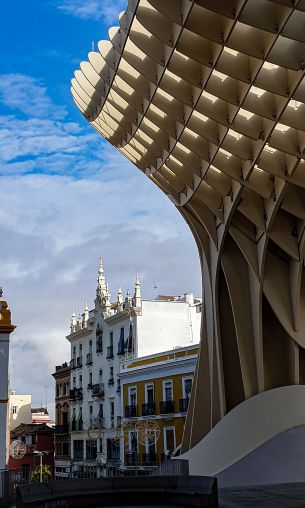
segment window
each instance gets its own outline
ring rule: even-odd
[[[80,344],[79,347],[79,355],[81,358],[82,354],[82,344]]]
[[[18,410],[18,407],[16,406],[12,406],[12,412],[13,414],[17,414]]]
[[[173,384],[172,380],[167,380],[163,382],[163,400],[166,401],[172,401],[173,399]]]
[[[118,346],[118,355],[124,355],[125,349],[124,331],[124,327],[121,327],[120,332],[120,336]]]
[[[76,388],[76,377],[73,377],[73,388]]]
[[[138,442],[137,431],[135,430],[131,430],[133,431],[129,431],[128,436],[128,443],[129,451],[132,452],[137,453],[138,449]]]
[[[69,456],[69,443],[65,442],[62,445],[62,452],[64,456]]]
[[[97,442],[95,441],[90,440],[86,440],[86,459],[90,459],[95,460],[97,456]]]
[[[73,443],[73,458],[77,460],[83,460],[83,454],[84,456],[83,447],[83,440],[74,440]]]
[[[99,371],[99,381],[102,382],[103,374],[103,372],[101,368]]]
[[[130,387],[128,388],[129,394],[129,405],[132,406],[136,406],[137,402],[137,388],[135,387]]]
[[[145,403],[148,404],[154,404],[154,385],[152,384],[148,384],[146,385],[145,386]]]
[[[89,414],[90,422],[92,421],[93,417],[93,406],[91,405],[89,405]]]
[[[109,337],[109,345],[112,346],[113,346],[113,332],[110,332]]]
[[[176,447],[175,434],[175,428],[173,427],[164,427],[164,453],[168,455],[172,453]]]
[[[110,369],[110,379],[114,378],[113,377],[113,366],[111,366]]]
[[[90,340],[89,343],[89,353],[92,353],[92,340]]]
[[[82,385],[82,375],[79,375],[79,386],[81,389]]]
[[[56,385],[56,397],[59,397],[60,395],[59,385]]]
[[[192,377],[187,377],[183,378],[183,398],[188,399],[190,399],[191,395],[193,379]]]
[[[29,434],[25,436],[25,441],[26,445],[32,445],[33,443],[33,438],[32,440],[33,436],[30,434]]]
[[[101,437],[99,440],[99,453],[101,453],[102,455],[103,451],[103,440]]]
[[[89,372],[89,385],[92,385],[92,372]]]
[[[103,405],[102,402],[99,406],[98,418],[103,419]]]
[[[98,323],[96,330],[96,352],[98,353],[102,353],[103,345],[103,330],[101,329],[100,328]]]
[[[77,357],[76,356],[76,346],[74,346],[73,349],[73,358]]]
[[[114,403],[112,400],[110,403],[111,422],[111,425],[113,428],[114,424]]]

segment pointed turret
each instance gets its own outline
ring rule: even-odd
[[[138,274],[136,276],[135,286],[135,290],[134,294],[133,303],[135,307],[141,307],[141,286]]]
[[[117,293],[117,311],[119,312],[123,310],[123,294],[121,286],[120,286]]]
[[[70,325],[71,333],[73,333],[75,331],[76,327],[76,316],[74,308],[73,308],[72,312],[71,321],[71,327]]]
[[[84,312],[84,321],[86,327],[87,322],[89,319],[89,310],[87,302],[86,301]]]
[[[99,260],[98,275],[97,282],[96,297],[95,304],[99,303],[101,305],[106,297],[107,297],[107,288],[106,281],[103,268],[102,259],[100,256]]]

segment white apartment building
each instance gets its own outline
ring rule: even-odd
[[[67,338],[71,344],[70,410],[71,432],[71,454],[72,474],[76,475],[90,474],[99,476],[104,474],[107,467],[120,462],[120,446],[116,428],[118,420],[121,416],[121,396],[120,381],[118,377],[121,363],[126,360],[200,343],[201,310],[202,304],[201,299],[194,299],[193,294],[187,294],[182,297],[163,296],[153,300],[142,300],[140,282],[137,275],[133,298],[128,292],[124,300],[122,289],[119,288],[116,301],[112,302],[100,258],[94,309],[90,310],[86,303],[84,312],[77,320],[73,310],[71,325],[71,331]],[[101,430],[100,438],[96,441],[91,440],[90,423],[97,423]]]
[[[31,411],[32,403],[32,395],[17,394],[13,391],[12,391],[9,398],[9,427],[10,431],[18,427],[21,423],[28,424],[32,424],[32,415]]]

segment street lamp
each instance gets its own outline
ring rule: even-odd
[[[42,483],[42,460],[43,454],[47,454],[50,452],[48,451],[40,451],[36,450],[32,453],[35,454],[40,457],[40,483]]]

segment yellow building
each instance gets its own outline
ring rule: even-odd
[[[157,466],[163,460],[170,456],[181,445],[188,404],[191,392],[198,353],[198,346],[190,346],[143,357],[122,364],[119,376],[121,381],[122,405],[121,409],[124,420],[124,434],[121,447],[121,460],[125,468]]]

